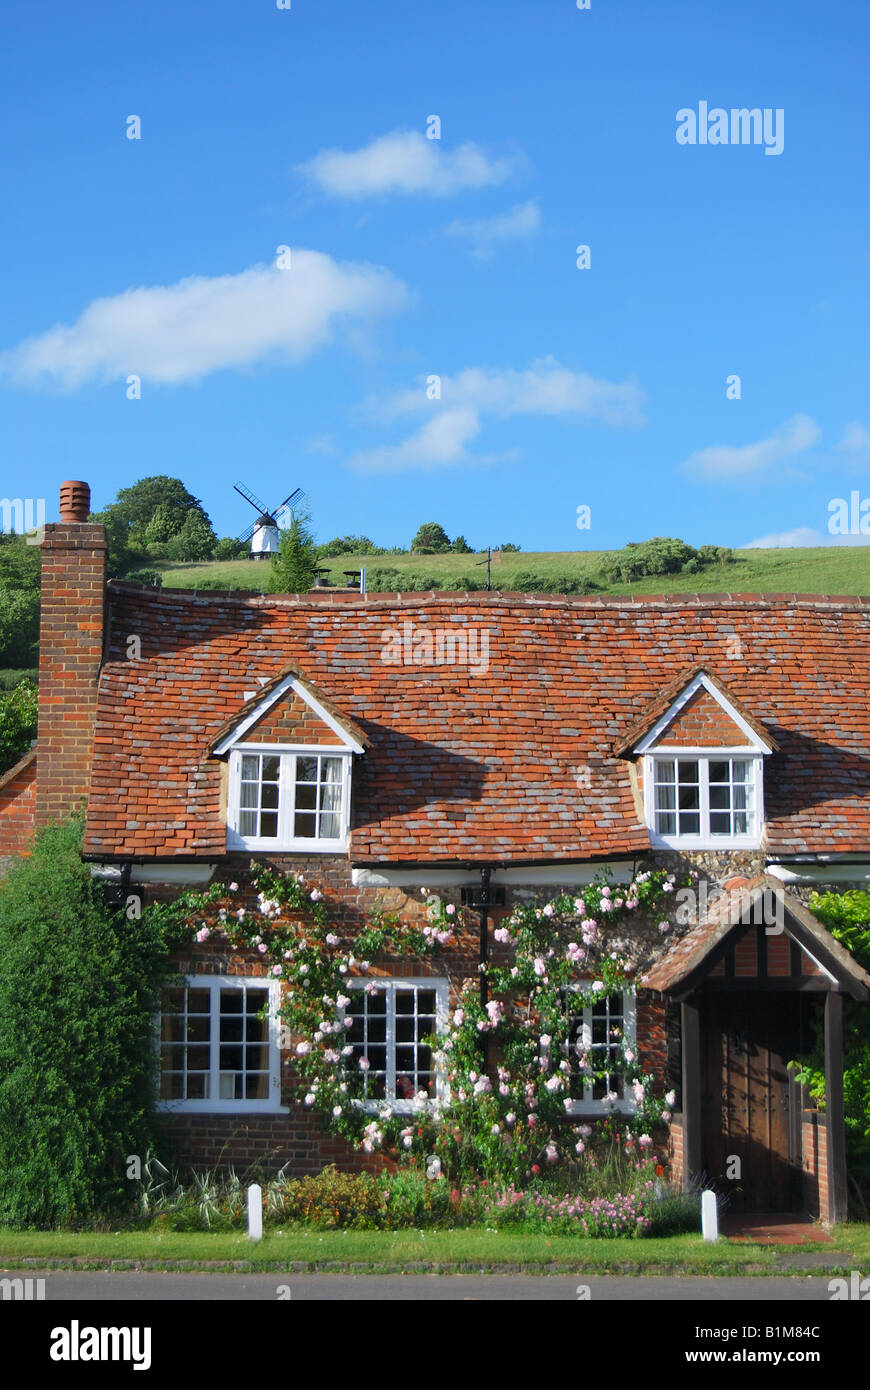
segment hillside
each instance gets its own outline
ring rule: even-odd
[[[796,592],[841,595],[870,593],[870,545],[797,549],[739,550],[733,563],[709,565],[697,573],[648,576],[633,583],[606,583],[599,574],[606,551],[589,551],[509,553],[492,566],[492,588],[507,590],[517,589],[516,576],[531,572],[544,577],[567,575],[577,579],[585,577],[599,584],[601,593],[651,594],[677,592]],[[480,555],[442,554],[425,555],[345,556],[322,562],[330,567],[330,582],[341,587],[346,583],[344,570],[357,570],[364,564],[370,577],[375,570],[389,569],[400,572],[397,587],[410,586],[408,582],[422,576],[437,578],[442,588],[462,588],[461,577],[471,575],[485,582],[486,569]],[[164,587],[196,589],[205,581],[208,588],[241,586],[256,593],[267,590],[269,563],[244,560],[193,564],[157,562],[152,565],[162,573]]]

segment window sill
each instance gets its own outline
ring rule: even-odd
[[[245,838],[232,831],[227,831],[227,851],[238,850],[260,852],[314,854],[347,854],[349,850],[349,840],[325,840],[321,839],[281,841],[275,839],[253,838]]]
[[[227,1101],[222,1103],[210,1101],[158,1101],[155,1106],[156,1111],[166,1114],[208,1114],[219,1115],[242,1114],[291,1114],[290,1107],[267,1101]]]
[[[760,850],[762,845],[760,836],[729,837],[677,836],[661,836],[647,826],[652,848],[707,852],[737,850]]]

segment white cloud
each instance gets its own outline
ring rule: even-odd
[[[834,540],[831,536],[820,532],[810,527],[797,527],[792,530],[780,533],[773,533],[751,541],[739,548],[746,549],[752,549],[808,547],[816,547],[834,544]]]
[[[487,461],[468,455],[466,446],[479,434],[480,420],[476,411],[467,407],[454,410],[441,410],[430,420],[424,423],[414,434],[395,446],[378,446],[352,454],[347,462],[351,468],[363,473],[394,473],[414,469],[425,470]]]
[[[441,402],[444,407],[454,408],[466,405],[500,418],[523,414],[580,415],[614,425],[635,425],[643,423],[642,409],[646,394],[632,382],[615,383],[564,367],[552,356],[534,360],[526,369],[498,368],[469,368],[454,376],[441,376]],[[432,408],[433,403],[427,399],[425,377],[417,389],[398,392],[378,407],[378,412],[388,418]]]
[[[363,472],[391,472],[493,462],[497,456],[469,454],[468,445],[480,434],[485,416],[503,419],[518,415],[575,415],[617,425],[640,424],[644,393],[632,383],[613,383],[562,367],[553,357],[537,360],[526,370],[470,368],[453,377],[441,377],[441,400],[427,399],[425,377],[417,389],[399,392],[382,402],[368,402],[368,415],[390,420],[409,414],[431,413],[431,418],[399,444],[378,446],[355,453],[347,461],[349,466]]]
[[[716,446],[693,453],[682,465],[684,472],[703,478],[736,478],[760,473],[775,464],[802,452],[817,442],[822,433],[811,418],[802,414],[796,414],[784,423],[769,437],[752,444],[739,447]]]
[[[844,431],[843,437],[836,446],[838,450],[853,453],[870,453],[870,431],[858,422],[851,422]]]
[[[466,143],[455,149],[443,148],[440,140],[429,140],[420,131],[391,132],[354,151],[324,150],[297,168],[324,191],[339,197],[357,199],[383,194],[417,194],[433,197],[448,196],[464,189],[493,186],[503,183],[513,171],[513,163],[509,159],[490,160],[476,144]]]
[[[541,216],[539,207],[533,200],[522,204],[518,204],[506,213],[489,218],[467,221],[456,219],[445,228],[445,235],[468,240],[472,246],[472,254],[481,259],[490,255],[495,247],[501,243],[535,235],[541,228]]]
[[[267,357],[298,362],[331,340],[338,322],[352,330],[405,307],[410,297],[404,284],[385,268],[366,264],[335,261],[320,252],[293,249],[291,269],[257,265],[236,275],[188,277],[172,285],[130,289],[114,296],[93,301],[71,326],[60,325],[26,340],[0,357],[0,369],[25,382],[49,380],[71,389],[92,380],[108,381],[134,373],[151,382],[183,382],[221,369],[247,367]]]
[[[832,535],[827,532],[822,532],[810,527],[798,527],[789,531],[771,534],[746,543],[741,549],[770,548],[824,547],[866,545],[870,544],[870,535]]]

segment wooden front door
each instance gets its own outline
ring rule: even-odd
[[[792,1211],[800,1208],[800,1162],[790,1148],[790,1089],[786,1064],[798,1049],[799,1000],[791,994],[729,992],[702,997],[700,1015],[702,1058],[702,1171],[719,1192],[729,1195],[731,1210],[762,1212]]]

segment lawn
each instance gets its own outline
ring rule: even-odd
[[[515,576],[526,570],[545,576],[562,575],[592,578],[603,585],[601,592],[616,594],[649,594],[679,592],[796,592],[841,595],[870,593],[870,547],[847,546],[798,549],[736,550],[734,563],[709,566],[699,573],[649,577],[631,584],[604,585],[599,572],[604,551],[506,553],[492,568],[492,582],[495,589],[510,590],[516,587]],[[450,553],[426,555],[353,556],[335,557],[322,563],[330,568],[330,581],[340,587],[346,583],[344,570],[391,568],[408,575],[427,575],[453,582],[461,575],[474,575],[485,579],[485,557]],[[268,590],[269,563],[245,560],[188,564],[153,562],[152,567],[161,571],[166,588],[195,588],[205,579],[245,586],[255,593]]]
[[[346,1231],[289,1228],[282,1233],[269,1233],[256,1245],[241,1233],[186,1233],[146,1231],[107,1233],[0,1231],[0,1264],[4,1269],[27,1267],[128,1267],[146,1264],[150,1267],[243,1267],[255,1270],[304,1270],[390,1272],[424,1270],[460,1272],[576,1272],[628,1274],[773,1274],[782,1271],[783,1260],[796,1250],[722,1241],[706,1245],[698,1234],[646,1239],[586,1239],[502,1230]],[[849,1224],[836,1228],[831,1251],[848,1254],[845,1264],[840,1253],[830,1261],[830,1272],[870,1271],[870,1225]],[[814,1267],[813,1274],[826,1273],[826,1266]],[[823,1253],[825,1246],[805,1247]]]

